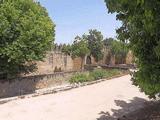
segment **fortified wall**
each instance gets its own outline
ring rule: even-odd
[[[45,58],[43,62],[37,62],[37,64],[38,70],[30,75],[29,76],[21,77],[11,80],[4,80],[0,82],[0,98],[12,97],[14,96],[28,94],[33,93],[37,90],[39,89],[43,89],[47,88],[54,87],[57,85],[62,85],[73,76],[76,72],[73,71],[85,72],[87,71],[79,71],[81,68],[81,64],[82,60],[83,59],[79,58],[72,59],[72,57],[68,55],[66,55],[59,51],[51,51],[47,53]],[[112,58],[108,52],[104,53],[104,58],[100,61],[97,63],[92,56],[86,56],[84,64],[93,64],[91,65],[98,64],[115,64],[115,60],[113,56]],[[126,63],[130,64],[130,63],[132,60],[132,54],[133,53],[129,52],[126,58]],[[53,73],[56,72],[58,73]]]
[[[46,54],[46,58],[44,58],[44,60],[40,62],[37,62],[37,68],[38,68],[36,73],[41,74],[51,73],[55,72],[68,71],[72,71],[79,70],[80,68],[81,59],[80,58],[72,59],[72,57],[68,55],[66,55],[60,51],[51,51]]]
[[[46,56],[42,62],[37,62],[37,66],[38,68],[36,72],[34,73],[39,74],[47,74],[55,72],[59,72],[72,71],[79,71],[81,68],[82,59],[77,57],[78,58],[73,58],[70,56],[63,53],[59,50],[54,50],[47,53]],[[84,65],[89,64],[95,65],[98,64],[111,64],[113,65],[117,63],[117,62],[117,61],[114,57],[110,55],[109,50],[108,52],[105,48],[104,50],[104,55],[103,59],[97,62],[95,60],[92,56],[86,56],[84,61]],[[133,60],[133,56],[130,50],[129,52],[126,57],[127,58],[124,58],[123,62],[119,62],[118,63],[123,64],[132,64]]]

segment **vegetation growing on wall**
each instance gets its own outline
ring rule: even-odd
[[[4,73],[8,75],[16,75],[23,72],[25,73],[31,71],[33,67],[34,69],[32,62],[41,60],[45,57],[46,51],[46,50],[50,49],[50,45],[53,43],[54,37],[54,28],[55,26],[51,20],[48,16],[46,9],[42,7],[39,3],[35,2],[32,0],[0,0],[0,73]]]

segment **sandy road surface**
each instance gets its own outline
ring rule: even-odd
[[[138,88],[132,85],[130,79],[130,77],[131,76],[127,75],[122,77],[92,85],[79,88],[70,90],[68,91],[55,94],[46,95],[33,98],[26,99],[13,101],[5,104],[0,105],[0,120],[112,120],[112,119],[122,115],[130,111],[132,111],[144,106],[147,99],[147,98],[144,94],[139,92]]]

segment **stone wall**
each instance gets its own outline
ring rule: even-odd
[[[78,57],[76,58],[74,58],[73,61],[73,70],[76,70],[74,71],[79,70],[81,69],[82,59]]]
[[[65,84],[70,78],[72,75],[76,73],[77,72],[63,72],[59,73],[49,74],[43,75],[39,75],[23,77],[11,80],[0,81],[0,98],[12,97],[15,96],[27,94],[33,93],[36,91],[34,90],[40,89],[53,87],[59,85]]]
[[[81,70],[81,67],[82,59],[78,57],[73,59],[72,58],[71,56],[63,54],[61,51],[55,51],[57,50],[49,52],[48,53],[46,56],[46,57],[43,62],[37,62],[38,69],[37,70],[34,74],[33,72],[32,75],[37,74],[43,74],[56,72],[55,69],[57,69],[61,71],[72,71]],[[104,52],[104,56],[103,59],[97,62],[95,61],[94,57],[90,56],[87,56],[86,57],[83,63],[85,65],[87,62],[87,58],[89,57],[90,61],[90,63],[94,65],[101,64],[108,64],[115,65],[116,61],[115,57],[111,55],[108,49],[104,49],[103,52]],[[132,64],[133,62],[133,56],[131,51],[128,52],[126,59],[126,64]]]
[[[77,71],[81,70],[81,66],[82,60],[80,57],[74,58],[71,57],[71,56],[63,54],[62,52],[58,51],[51,51],[53,52],[48,52],[48,54],[47,54],[45,59],[41,62],[37,62],[37,66],[38,68],[36,72],[31,75],[38,74],[42,74],[51,73],[55,72],[55,69],[60,69],[62,72],[67,71]],[[84,63],[85,65],[85,60]]]
[[[48,52],[48,54],[47,54],[45,59],[43,59],[45,60],[41,62],[37,62],[37,66],[38,68],[36,72],[34,73],[39,74],[43,74],[57,72],[54,70],[59,69],[61,71],[73,71],[73,64],[74,66],[73,62],[74,63],[71,57],[71,56],[66,55],[59,51],[51,51],[53,52]]]

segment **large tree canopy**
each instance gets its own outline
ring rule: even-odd
[[[128,44],[121,41],[115,40],[117,39],[110,38],[109,39],[105,39],[104,41],[104,45],[109,49],[110,49],[111,54],[114,55],[121,55],[125,58],[129,50],[128,48]]]
[[[119,39],[129,41],[130,45],[130,47],[134,53],[137,59],[138,70],[135,74],[133,79],[135,84],[139,86],[145,93],[151,97],[153,97],[158,93],[160,92],[160,31],[160,11],[160,1],[158,0],[109,0],[105,0],[107,6],[109,10],[109,12],[118,14],[117,15],[117,19],[121,21],[122,21],[122,25],[117,31]]]
[[[67,55],[71,55],[72,49],[72,45],[68,44],[69,45],[64,44],[62,48],[62,52]]]
[[[102,53],[103,45],[103,36],[101,32],[95,29],[91,30],[93,29],[89,30],[89,34],[88,35],[86,34],[82,35],[84,36],[82,37],[88,41],[88,47],[90,50],[91,55],[94,57],[97,62],[103,58],[103,51]]]
[[[116,62],[115,60],[116,64],[118,64],[126,63],[126,57],[129,51],[128,44],[122,41],[117,40],[112,38],[106,38],[104,41],[104,45],[107,49],[107,52],[109,50],[110,55],[115,58]]]
[[[9,73],[16,74],[23,71],[25,72],[27,71],[26,67],[29,66],[32,61],[35,61],[42,60],[46,52],[50,47],[50,46],[53,42],[54,38],[54,28],[55,26],[51,20],[48,16],[46,9],[42,7],[39,3],[35,2],[32,0],[0,0],[0,73]]]
[[[86,40],[78,36],[76,37],[71,49],[72,49],[72,51],[71,55],[74,57],[80,57],[82,60],[81,65],[81,69],[83,69],[84,64],[85,56],[90,53],[90,50],[88,48],[88,44]]]
[[[71,45],[63,46],[62,52],[64,52],[64,53],[69,55],[69,54],[81,56],[87,55],[88,54],[93,56],[97,62],[103,58],[103,52],[104,44],[103,46],[104,41],[103,40],[103,36],[101,32],[95,29],[90,29],[89,32],[89,34],[84,34],[80,37],[81,36],[76,36],[73,45],[69,46]],[[77,45],[81,48],[79,48],[73,47],[73,46]],[[74,53],[72,52],[76,52],[76,54]],[[77,54],[81,54],[81,55],[79,55]],[[72,46],[72,50],[71,49]],[[82,45],[84,46],[81,46]],[[82,54],[83,53],[83,55]]]

